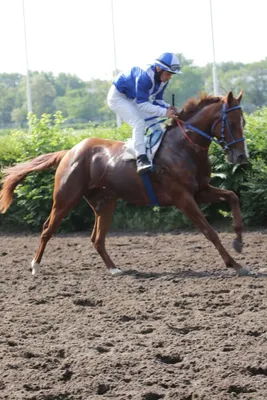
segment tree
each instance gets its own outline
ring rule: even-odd
[[[39,74],[34,74],[31,79],[31,88],[32,100],[33,112],[39,117],[44,113],[53,114],[55,110],[54,102],[56,95],[56,91],[53,85],[47,78],[43,72]]]
[[[13,108],[16,101],[16,95],[23,76],[19,74],[8,74],[4,73],[0,75],[0,123],[6,124],[11,122],[11,113]]]
[[[79,78],[75,75],[68,74],[64,73],[60,73],[57,77],[54,78],[54,88],[55,86],[57,96],[64,96],[68,90],[76,89],[80,89],[85,87],[85,82],[84,82]]]
[[[26,122],[27,118],[27,111],[25,107],[21,107],[23,108],[14,108],[11,113],[11,120],[16,123],[19,127],[22,127],[25,122]]]
[[[200,68],[187,65],[182,68],[182,74],[174,76],[170,82],[166,90],[166,95],[165,97],[167,102],[171,104],[172,99],[171,97],[173,93],[175,96],[175,105],[181,108],[184,103],[191,97],[198,97],[199,93],[203,91],[204,85],[204,80],[202,76]]]
[[[83,122],[92,121],[98,122],[115,120],[115,115],[107,106],[106,98],[111,82],[98,79],[94,79],[87,82],[83,81],[76,75],[61,73],[56,76],[51,72],[35,72],[30,72],[33,112],[39,117],[44,113],[53,114],[57,110],[61,110],[64,116],[70,120]],[[236,63],[231,61],[218,64],[217,69],[219,85],[219,94],[224,95],[231,89],[237,95],[243,88],[244,94],[242,103],[245,111],[249,113],[262,106],[267,106],[267,58],[264,60],[250,64]],[[177,54],[182,66],[182,74],[174,76],[169,83],[166,92],[165,99],[168,103],[172,103],[172,94],[175,94],[175,103],[179,108],[191,97],[198,97],[200,92],[213,93],[213,76],[212,71],[213,65],[210,63],[203,67],[194,66],[192,59],[188,59],[182,54]],[[0,126],[4,126],[13,122],[17,124],[24,124],[26,120],[27,103],[26,94],[26,77],[19,74],[10,74],[2,73],[0,77]]]

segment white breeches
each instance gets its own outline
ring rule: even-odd
[[[110,109],[116,113],[119,117],[133,128],[133,139],[134,145],[136,152],[137,157],[142,154],[146,154],[146,151],[144,141],[144,136],[146,128],[153,124],[157,122],[156,118],[149,121],[144,120],[152,116],[139,110],[135,100],[130,99],[116,89],[115,85],[112,85],[109,91],[107,98],[108,105]],[[161,129],[160,124],[155,124],[152,129],[153,131],[157,129]]]

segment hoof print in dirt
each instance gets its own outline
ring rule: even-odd
[[[163,363],[168,364],[173,364],[173,365],[183,361],[183,358],[179,355],[165,355],[157,354],[156,356],[157,360],[158,360]]]
[[[156,400],[163,399],[165,395],[152,392],[148,392],[150,393],[146,393],[142,395],[142,400]]]
[[[109,391],[110,389],[110,388],[109,384],[103,383],[101,384],[99,384],[97,390],[97,394],[99,395],[103,395]]]
[[[122,322],[127,322],[134,321],[136,318],[133,316],[125,315],[121,315],[123,316],[120,316],[119,320]]]
[[[40,388],[38,385],[33,385],[25,383],[23,386],[24,389],[29,392],[33,391],[37,391],[41,389]]]
[[[64,358],[65,358],[65,350],[63,349],[59,349],[57,350],[55,355],[57,356],[55,357]]]
[[[222,349],[223,352],[227,352],[234,351],[235,349],[235,347],[233,345],[229,344],[225,344]]]
[[[254,337],[258,337],[262,335],[262,334],[266,332],[264,331],[265,332],[261,332],[257,330],[248,330],[246,333],[246,335]]]
[[[142,329],[139,331],[139,334],[143,334],[144,335],[152,333],[154,330],[152,327],[146,327]]]
[[[17,342],[10,340],[8,340],[7,344],[9,345],[7,346],[14,347],[18,345],[18,343]]]
[[[39,355],[34,353],[30,351],[26,351],[23,353],[23,357],[29,359],[37,357],[39,357]]]
[[[93,307],[102,306],[102,301],[97,301],[84,298],[85,299],[79,298],[81,299],[74,299],[73,302],[74,305],[86,307]]]
[[[234,393],[238,394],[243,393],[252,393],[256,391],[254,389],[250,389],[245,386],[243,387],[244,386],[234,385],[230,385],[228,389],[228,393]]]
[[[248,366],[247,369],[251,374],[251,375],[255,376],[256,375],[262,375],[267,376],[267,367],[266,365],[264,366],[257,366],[259,367],[252,366]]]
[[[67,368],[63,371],[62,372],[60,378],[61,381],[68,381],[72,378],[73,372],[73,371]]]
[[[55,394],[52,394],[42,395],[41,399],[44,400],[72,400],[73,398],[73,396],[71,394],[67,393],[59,393]],[[34,399],[36,399],[35,395],[33,398]]]
[[[102,346],[97,346],[96,349],[100,354],[106,353],[110,351],[110,349],[106,347]]]

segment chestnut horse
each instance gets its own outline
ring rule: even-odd
[[[211,173],[208,151],[211,141],[218,143],[226,153],[229,162],[237,164],[244,163],[247,159],[247,150],[243,134],[244,120],[240,104],[242,91],[236,99],[231,91],[224,97],[203,95],[198,99],[189,99],[180,112],[178,121],[172,119],[172,124],[168,127],[154,161],[157,168],[150,176],[160,206],[175,206],[183,212],[203,234],[206,238],[212,242],[220,254],[226,266],[234,268],[238,275],[250,273],[232,258],[221,243],[217,234],[206,220],[199,207],[198,203],[213,203],[221,201],[228,202],[232,210],[235,235],[233,246],[240,253],[242,249],[242,234],[243,226],[238,197],[232,191],[215,188],[209,184]],[[0,210],[3,214],[12,203],[14,189],[30,172],[43,170],[58,165],[55,177],[53,204],[50,215],[43,226],[39,247],[31,264],[33,274],[37,273],[47,243],[52,236],[67,213],[84,197],[94,211],[95,219],[91,240],[106,266],[113,275],[121,272],[112,261],[105,248],[105,238],[110,225],[117,200],[120,198],[137,205],[148,205],[150,201],[145,190],[141,177],[137,174],[135,161],[124,161],[123,156],[125,142],[95,138],[90,138],[82,141],[71,149],[42,155],[4,170],[3,186],[0,195]]]

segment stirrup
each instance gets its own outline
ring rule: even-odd
[[[142,166],[137,166],[137,173],[140,175],[142,175],[148,172],[151,172],[151,165],[140,165]]]

